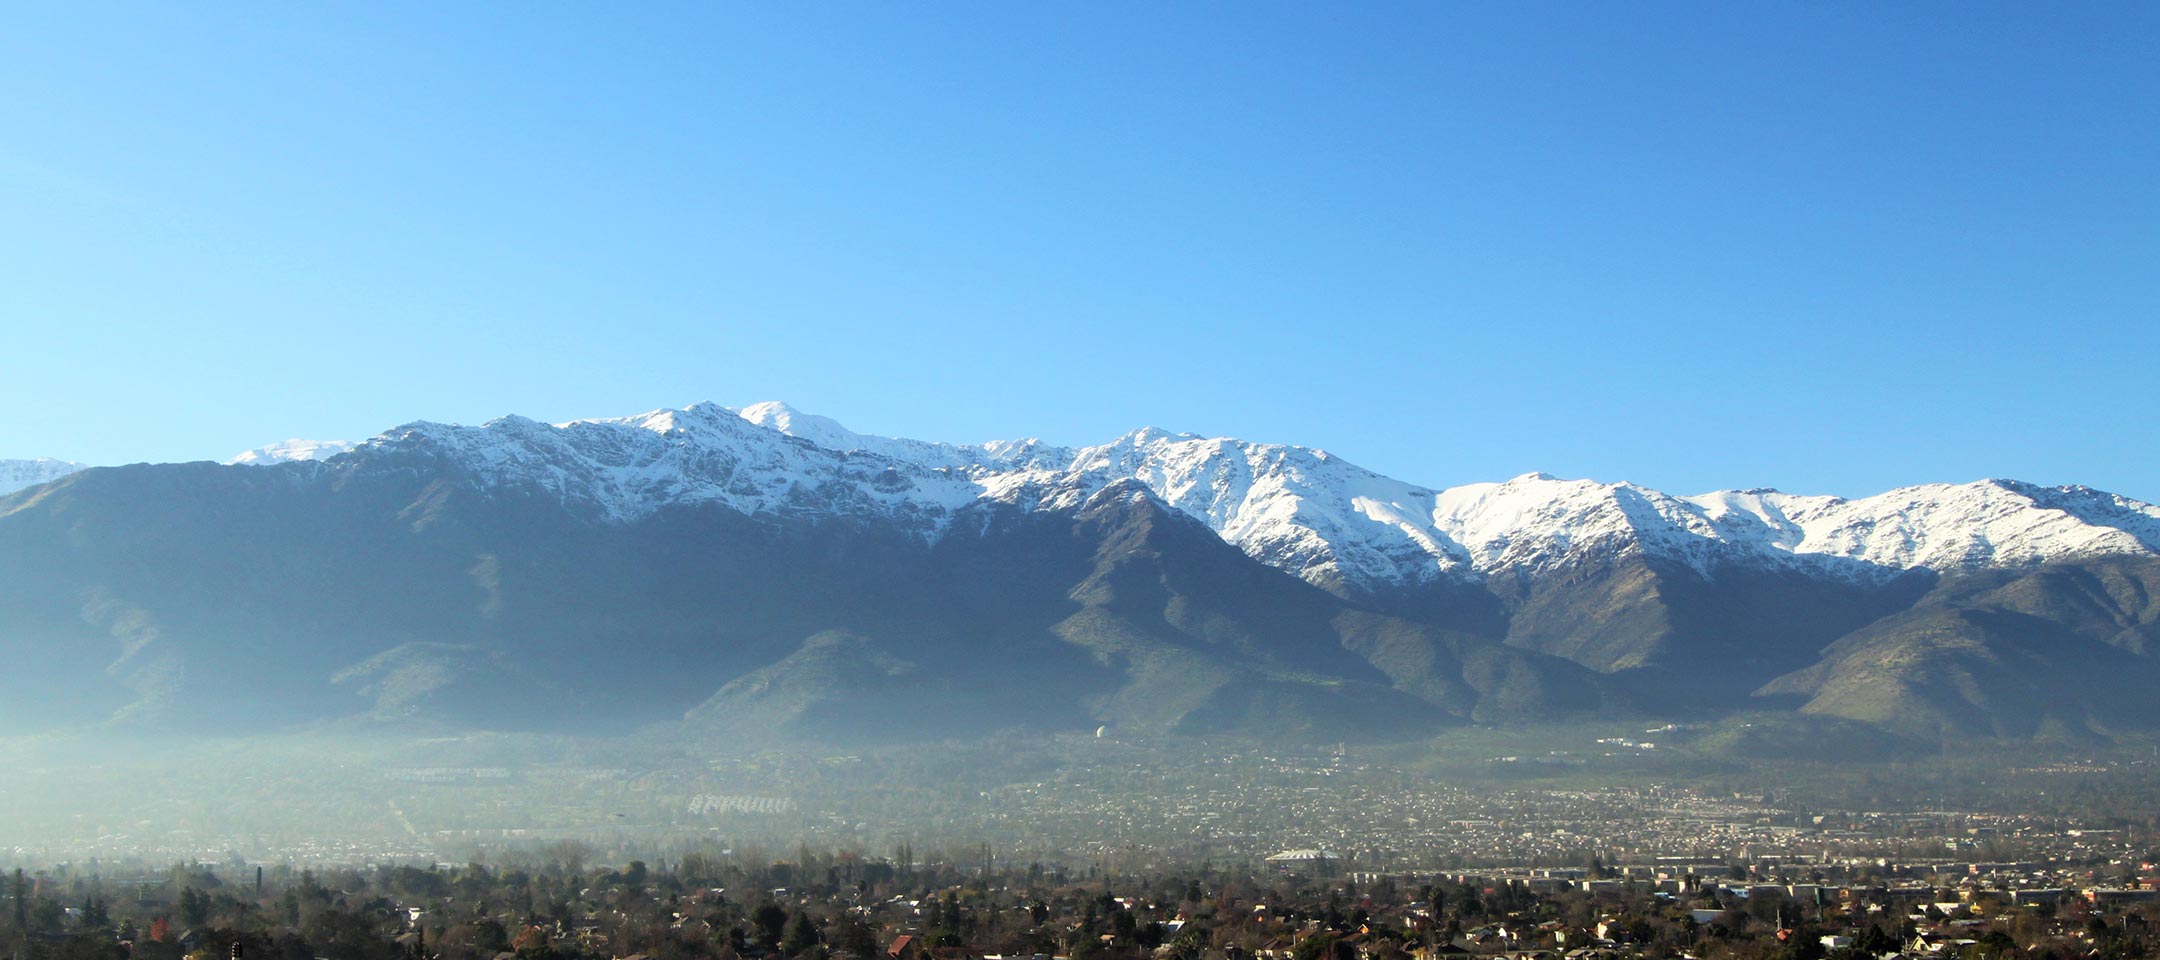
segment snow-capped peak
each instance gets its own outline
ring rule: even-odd
[[[807,440],[830,449],[849,450],[860,449],[865,438],[830,418],[804,413],[781,401],[766,401],[747,406],[738,411],[738,415],[745,420],[785,434]]]
[[[324,460],[350,451],[357,445],[352,441],[338,440],[309,440],[295,438],[248,450],[229,459],[227,464],[258,466],[287,462]]]
[[[1386,478],[1319,449],[1141,428],[1100,445],[1071,449],[1030,440],[961,445],[868,435],[775,401],[733,410],[711,403],[620,418],[546,424],[510,416],[477,428],[424,423],[406,425],[362,446],[386,450],[421,443],[461,465],[477,481],[543,487],[607,520],[630,521],[670,505],[713,501],[744,513],[887,518],[930,538],[942,536],[959,510],[978,502],[1028,510],[1076,510],[1104,488],[1138,485],[1164,503],[1199,520],[1252,557],[1315,583],[1375,589],[1638,555],[1681,564],[1712,576],[1724,565],[1788,566],[1863,578],[1906,570],[2014,566],[2109,554],[2160,555],[2160,508],[2082,487],[2045,488],[2006,480],[1916,486],[1856,500],[1751,489],[1681,497],[1639,486],[1527,473],[1505,481],[1435,489]]]
[[[48,458],[31,459],[0,459],[0,497],[29,487],[39,485],[86,468],[85,464]]]

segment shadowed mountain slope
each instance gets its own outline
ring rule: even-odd
[[[1519,722],[1615,712],[1695,717],[1774,707],[1940,735],[2095,735],[2160,727],[2160,705],[2134,692],[2155,680],[2158,510],[2096,491],[1999,482],[1917,487],[1856,501],[1749,491],[1680,498],[1626,485],[1529,476],[1437,492],[1377,476],[1317,450],[1142,430],[1100,447],[1065,449],[1030,441],[963,446],[868,437],[772,404],[737,412],[706,406],[555,426],[510,417],[479,428],[413,423],[329,458],[252,465],[170,464],[77,470],[0,498],[0,679],[9,732],[76,726],[239,731],[331,722],[599,732],[679,723],[686,734],[837,742],[942,737],[1013,728],[1339,740],[1413,738],[1462,722]]]

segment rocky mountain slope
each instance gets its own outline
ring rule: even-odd
[[[1450,723],[1543,719],[1593,711],[1696,715],[1777,706],[1934,732],[2089,734],[2160,726],[2160,711],[2074,682],[2089,667],[2125,684],[2160,679],[2148,589],[2160,564],[2160,508],[2097,491],[1995,480],[1915,487],[1855,500],[1754,490],[1677,497],[1643,487],[1531,476],[1441,490],[1385,478],[1318,449],[1138,430],[1096,447],[1066,448],[1031,440],[962,445],[868,436],[775,402],[733,410],[713,405],[551,425],[509,416],[480,426],[410,423],[354,446],[287,441],[225,465],[141,465],[58,474],[0,500],[0,652],[24,667],[0,681],[0,695],[83,691],[15,723],[231,723],[235,716],[199,709],[216,690],[245,690],[247,723],[307,723],[335,717],[507,726],[675,721],[736,736],[926,736],[1005,726],[1382,738],[1420,735]]]

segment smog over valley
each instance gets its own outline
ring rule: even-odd
[[[0,410],[0,960],[2136,960],[2160,955],[2160,35],[2160,7],[2112,2],[2076,6],[1337,5],[183,5],[25,6],[0,31]]]

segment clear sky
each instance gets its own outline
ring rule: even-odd
[[[0,22],[0,453],[115,462],[217,458],[284,437],[360,438],[414,418],[474,423],[509,412],[551,420],[779,398],[865,431],[960,441],[1029,435],[1086,444],[1144,425],[1323,447],[1398,478],[1443,486],[1540,470],[1689,492],[1744,485],[1857,495],[1908,483],[2008,476],[2160,497],[2160,4],[1156,3],[186,3],[16,5]]]

